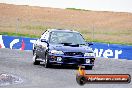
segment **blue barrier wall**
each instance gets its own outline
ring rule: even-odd
[[[9,36],[2,36],[2,40],[0,40],[2,44],[0,45],[5,45],[2,47],[7,48],[15,49],[19,49],[23,48],[25,50],[32,50],[33,48],[33,43],[38,39],[32,38],[19,37]],[[0,39],[1,39],[1,38],[0,37]]]
[[[113,44],[98,43],[93,43],[93,46],[91,46],[94,51],[96,55],[96,57],[102,57],[109,58],[113,58],[120,59],[118,58],[122,59],[125,59],[132,60],[132,46],[125,45]]]
[[[93,45],[91,47],[95,53],[96,57],[103,57],[107,58],[124,59],[132,60],[132,46],[124,45],[113,44],[97,43],[93,43]],[[18,37],[10,36],[0,35],[0,47],[3,48],[19,49],[22,50],[32,50],[33,46],[33,43],[38,39],[32,38]]]

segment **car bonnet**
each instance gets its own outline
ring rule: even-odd
[[[50,50],[57,50],[65,52],[82,52],[83,53],[88,52],[92,52],[92,49],[89,47],[84,45],[80,45],[79,47],[65,46],[62,44],[50,44],[49,47]]]

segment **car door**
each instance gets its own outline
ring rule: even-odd
[[[40,49],[40,57],[44,59],[45,58],[45,52],[46,52],[46,50],[48,49],[48,44],[47,44],[48,43],[48,38],[49,38],[49,32],[47,31],[41,35],[41,38],[40,38],[40,45],[39,45],[39,49]],[[43,40],[45,40],[43,41]],[[44,41],[46,41],[44,42]]]
[[[48,46],[46,42],[41,41],[39,48],[40,50],[40,57],[44,59],[45,57],[45,53],[48,48]],[[42,38],[41,40],[43,40]]]
[[[40,50],[41,43],[40,45],[40,39],[38,39],[35,45],[37,57],[38,55],[40,58],[41,53],[40,55],[41,48]]]

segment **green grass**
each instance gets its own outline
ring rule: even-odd
[[[132,43],[119,42],[107,41],[94,39],[94,40],[86,38],[85,37],[86,41],[93,42],[101,43],[114,44],[127,45],[132,45]]]
[[[33,30],[31,29],[40,30],[45,30],[50,28],[52,27],[47,26],[35,25],[37,26],[27,25],[25,26],[21,26],[22,30],[24,27],[24,29]]]
[[[4,32],[0,32],[0,35],[4,35],[13,36],[19,36],[23,37],[36,38],[40,38],[40,36],[32,35],[26,34],[14,33]],[[132,45],[132,43],[116,42],[108,41],[99,40],[95,39],[93,40],[89,38],[84,38],[87,40],[85,41],[92,42],[97,42],[102,43],[115,44],[128,45]]]
[[[4,32],[0,32],[0,35],[4,35],[13,36],[17,36],[26,37],[35,38],[39,38],[41,36],[32,35],[26,34],[14,33]]]
[[[72,10],[83,11],[91,11],[89,10],[82,9],[72,8],[67,8],[65,9]]]

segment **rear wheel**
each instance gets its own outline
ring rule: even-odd
[[[45,62],[44,67],[47,68],[51,67],[51,63],[50,65],[47,54],[45,57]]]
[[[33,61],[34,66],[35,65],[39,65],[40,63],[40,61],[37,61],[38,56],[37,55],[35,50],[33,53],[33,59],[32,57]]]

